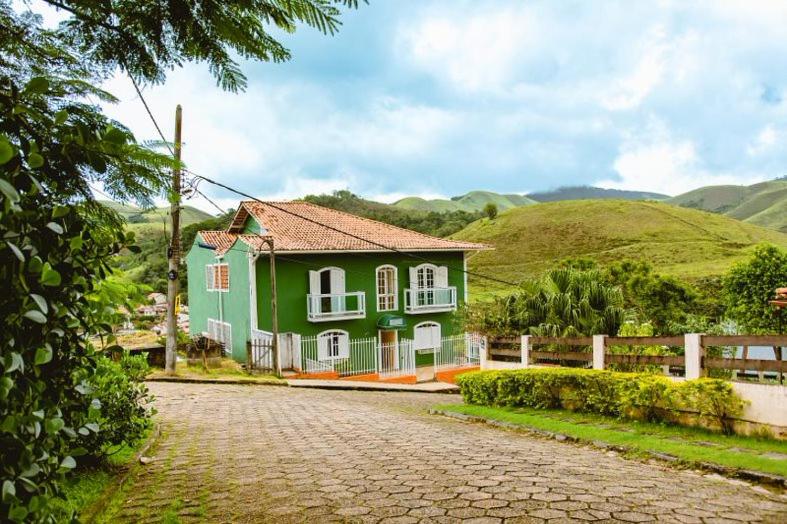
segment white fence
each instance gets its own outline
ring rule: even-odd
[[[334,372],[342,376],[369,374],[379,374],[380,378],[392,378],[416,374],[416,359],[413,340],[401,339],[395,343],[379,343],[376,338],[351,339],[345,334],[337,332],[328,337],[302,337],[300,341],[300,359],[303,365],[302,370],[306,373]],[[483,337],[473,334],[465,334],[442,338],[434,351],[434,367],[436,371],[479,364],[480,346],[483,342]]]
[[[483,337],[477,334],[465,334],[442,338],[439,350],[435,352],[435,368],[437,371],[446,369],[479,365],[480,363],[480,348],[484,341]]]
[[[231,326],[228,322],[223,322],[213,319],[207,319],[207,330],[206,337],[222,345],[225,353],[232,353],[232,345]]]

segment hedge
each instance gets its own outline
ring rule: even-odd
[[[533,368],[520,370],[484,371],[463,374],[458,377],[458,383],[465,402],[469,404],[546,409],[560,409],[655,422],[675,422],[681,412],[693,412],[706,419],[710,418],[726,433],[733,433],[733,419],[742,412],[744,403],[727,381],[705,378],[686,381],[676,381],[663,376],[646,373],[627,373],[608,371],[566,368]]]

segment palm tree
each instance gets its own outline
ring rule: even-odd
[[[529,333],[533,335],[562,337],[601,334],[615,335],[624,321],[623,299],[620,289],[605,283],[597,270],[581,271],[569,268],[559,268],[548,271],[543,278],[525,283],[520,290],[496,301],[485,313],[482,320],[487,331],[502,333]]]

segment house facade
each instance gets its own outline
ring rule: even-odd
[[[305,202],[242,202],[227,231],[200,231],[187,256],[190,329],[192,335],[204,334],[224,344],[226,352],[238,361],[246,361],[249,343],[265,339],[272,331],[271,275],[269,250],[262,238],[271,238],[274,244],[278,326],[282,351],[282,367],[304,373],[348,375],[390,371],[392,375],[410,373],[413,367],[436,366],[449,350],[441,351],[443,345],[450,344],[452,360],[464,334],[454,314],[467,301],[466,254],[487,246],[437,238]]]

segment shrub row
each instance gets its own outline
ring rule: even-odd
[[[562,409],[657,422],[673,422],[678,420],[680,412],[693,412],[705,419],[711,419],[726,433],[733,432],[733,418],[741,413],[744,403],[727,381],[705,378],[687,381],[676,381],[667,377],[645,373],[632,373],[566,368],[535,368],[530,369],[466,373],[457,378],[465,403],[492,406],[525,407],[544,409]]]

